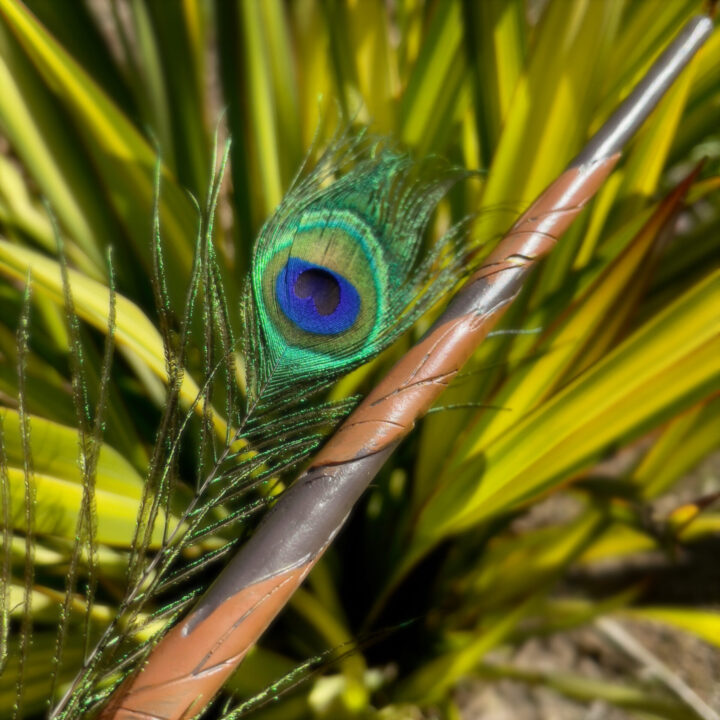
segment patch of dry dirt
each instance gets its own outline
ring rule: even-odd
[[[616,627],[668,670],[670,680],[658,678],[649,665],[626,648],[619,647],[598,624],[546,638],[532,638],[516,649],[495,652],[486,658],[486,662],[512,666],[535,673],[568,673],[613,684],[651,687],[658,693],[672,699],[676,697],[668,683],[678,681],[698,697],[707,714],[701,717],[720,719],[720,650],[687,633],[659,624],[634,620],[614,620]],[[581,702],[571,699],[548,687],[507,680],[491,681],[473,679],[465,682],[457,689],[456,698],[463,720],[637,720],[639,713],[617,707],[598,699]],[[716,453],[653,507],[654,512],[661,516],[687,501],[720,489],[720,453]],[[720,610],[720,587],[716,586],[715,572],[710,566],[710,588],[707,583],[708,574],[680,575],[673,581],[682,584],[687,576],[703,586],[696,588],[685,586],[665,589],[668,599],[676,598],[677,603],[690,602],[697,594],[705,607],[710,606]],[[533,523],[542,524],[555,509],[546,507],[536,511]],[[573,510],[558,497],[557,514],[562,516]],[[625,570],[633,571],[636,559],[627,558]],[[713,564],[716,571],[720,570],[720,557]],[[688,711],[688,720],[698,717]]]

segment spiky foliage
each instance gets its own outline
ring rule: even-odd
[[[141,657],[148,645],[208,582],[227,552],[252,529],[257,515],[350,404],[403,347],[333,384],[330,400],[250,410],[262,368],[240,322],[247,303],[254,238],[284,199],[316,133],[320,147],[330,143],[338,106],[347,123],[358,113],[422,158],[434,153],[484,174],[444,201],[430,227],[430,240],[444,237],[451,218],[474,214],[472,241],[484,249],[562,168],[700,2],[400,2],[296,2],[76,3],[71,17],[49,0],[0,0],[0,126],[7,150],[0,159],[0,337],[2,552],[3,591],[0,595],[0,715],[39,718],[54,685],[54,704],[76,683],[61,713],[72,718],[101,699]],[[711,504],[716,478],[682,507],[647,519],[656,501],[715,446],[718,429],[716,295],[719,281],[709,262],[718,252],[718,154],[714,108],[720,93],[720,33],[716,33],[647,124],[606,187],[535,276],[496,334],[379,479],[354,519],[275,629],[229,685],[227,710],[255,708],[252,717],[409,717],[431,703],[453,712],[452,690],[466,674],[545,684],[587,703],[598,698],[671,719],[697,712],[657,685],[638,678],[618,687],[489,661],[486,653],[618,613],[664,621],[717,643],[716,595],[701,588],[698,608],[664,593],[643,564],[609,597],[589,581],[598,562],[654,549],[669,570],[680,549],[693,568],[720,525]],[[223,186],[212,141],[220,105],[226,105],[231,187]],[[450,280],[452,236],[427,253],[443,288]],[[294,187],[304,201],[324,187],[311,172]],[[449,176],[431,160],[416,180],[442,184]],[[416,620],[383,643],[370,631],[410,619]],[[555,497],[547,524],[532,521],[538,500]],[[206,88],[213,65],[218,60],[221,103]],[[673,191],[702,155],[710,155],[701,173]],[[626,449],[610,478],[599,462]],[[412,323],[429,300],[402,316],[398,331]]]

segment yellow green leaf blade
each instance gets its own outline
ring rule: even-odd
[[[696,56],[684,70],[657,107],[647,124],[643,127],[634,143],[623,172],[623,182],[618,194],[629,199],[622,208],[622,214],[626,216],[634,214],[641,205],[641,199],[651,196],[657,189],[672,143],[685,108],[697,67],[698,58]]]
[[[408,144],[426,151],[434,144],[430,138],[438,132],[438,123],[448,127],[454,114],[452,108],[465,74],[465,60],[462,50],[462,22],[460,2],[451,0],[435,5],[433,21],[428,27],[428,34],[421,46],[421,50],[409,79],[400,107],[399,136]]]
[[[580,146],[590,119],[589,111],[599,90],[599,83],[593,80],[601,76],[606,56],[617,28],[621,6],[618,2],[576,3],[569,7],[563,3],[549,3],[535,32],[533,49],[515,90],[490,168],[482,199],[483,206],[490,208],[506,207],[507,211],[489,213],[480,218],[476,228],[482,238],[495,238],[514,220],[517,210],[507,205],[508,197],[520,203],[530,202],[563,168]]]
[[[130,236],[142,257],[149,260],[149,242],[142,241],[149,237],[153,203],[153,171],[155,163],[155,153],[133,124],[86,72],[37,21],[22,4],[8,0],[0,0],[0,14],[16,36],[47,83],[62,95],[67,106],[73,113],[97,167],[103,176],[109,196],[116,210],[128,226]],[[191,265],[196,219],[190,202],[169,176],[161,202],[165,235],[174,248],[168,262],[177,263],[186,274]]]
[[[522,620],[530,614],[541,598],[541,595],[534,595],[490,623],[477,636],[473,636],[464,646],[441,655],[426,664],[404,682],[397,694],[397,699],[401,701],[411,701],[421,699],[426,702],[439,699],[447,689],[453,685],[461,678],[469,674],[476,668],[487,653],[504,642]]]
[[[355,68],[360,96],[367,107],[368,116],[381,132],[392,132],[396,126],[396,108],[394,100],[399,95],[399,84],[396,48],[391,38],[393,30],[391,21],[382,3],[356,3],[348,8],[349,31],[352,39],[352,52],[355,58]]]
[[[33,238],[37,243],[47,251],[54,252],[56,245],[49,217],[41,211],[37,204],[33,199],[18,167],[8,158],[0,156],[0,219],[6,227],[5,233],[11,234],[14,230],[19,230]],[[91,275],[93,271],[91,264],[82,268]],[[80,255],[77,259],[81,260],[84,256]]]
[[[329,44],[328,27],[323,17],[322,9],[318,3],[303,6],[296,3],[289,5],[291,24],[295,32],[295,58],[298,75],[301,140],[302,147],[309,148],[317,132],[326,130],[326,117],[332,106],[333,93],[327,92],[332,85],[331,73],[332,69],[327,60],[327,48]]]
[[[689,471],[702,459],[717,447],[720,436],[720,396],[716,396],[710,400],[684,413],[669,424],[632,474],[632,478],[642,489],[644,496],[649,498],[656,497],[669,489],[673,483]]]
[[[650,621],[667,625],[686,631],[717,647],[720,647],[720,613],[710,610],[682,607],[646,607],[628,608],[622,611],[621,615],[626,617]]]
[[[471,582],[472,594],[477,597],[483,608],[501,609],[509,606],[513,599],[525,596],[563,572],[587,547],[603,527],[604,517],[602,513],[589,508],[571,523],[560,524],[498,539],[488,549],[478,572]]]
[[[63,594],[51,588],[41,585],[35,585],[31,591],[31,602],[33,617],[41,621],[55,621],[63,599]],[[11,613],[20,616],[25,592],[25,588],[21,584],[11,583],[9,596]],[[107,624],[112,620],[114,613],[113,609],[104,605],[94,604],[90,610],[90,619],[100,624]],[[80,596],[76,596],[70,604],[70,610],[83,614],[87,609],[86,605]]]
[[[61,577],[67,574],[72,556],[75,538],[69,539],[47,536],[33,538],[33,554],[35,567],[50,576]],[[95,559],[105,578],[116,580],[122,580],[126,577],[128,556],[124,548],[113,548],[108,545],[97,545]],[[28,549],[25,537],[19,534],[13,534],[10,545],[11,549],[11,562],[14,567],[19,568],[24,565]],[[80,554],[80,564],[84,571],[88,564],[87,548],[82,548]]]
[[[686,523],[680,532],[680,539],[687,542],[691,542],[695,540],[699,540],[709,536],[720,535],[720,513],[703,512],[695,514],[690,523]]]
[[[23,674],[22,699],[25,712],[33,712],[42,713],[47,707],[49,676],[49,669],[52,665],[57,643],[56,632],[44,630],[35,633]],[[0,675],[0,719],[9,720],[13,717],[13,708],[17,698],[17,686],[20,679],[20,656],[17,639],[11,645],[8,664]],[[63,666],[60,671],[60,682],[69,682],[81,666],[84,658],[84,649],[81,643],[69,645],[65,650]]]
[[[33,468],[36,472],[78,484],[83,483],[79,463],[79,437],[76,428],[64,426],[37,416],[30,416],[32,461]],[[102,445],[99,451],[97,463],[96,487],[102,490],[137,500],[141,499],[143,483],[142,479],[133,466],[115,450],[107,445]],[[16,411],[9,408],[0,409],[5,450],[8,463],[17,467],[23,467],[23,450],[19,415]]]
[[[63,537],[72,541],[76,537],[78,519],[83,497],[83,477],[80,469],[79,440],[77,430],[32,415],[29,419],[32,465],[33,469],[31,483],[35,485],[34,529],[37,534]],[[125,548],[131,544],[137,525],[138,510],[143,493],[143,481],[131,464],[112,448],[104,444],[99,451],[95,476],[94,493],[97,516],[97,540],[102,543]],[[7,463],[10,491],[10,506],[8,510],[14,528],[25,531],[25,489],[24,452],[20,420],[16,411],[4,407],[1,412],[4,448]],[[160,546],[163,537],[164,515],[162,509],[152,537],[152,546]]]
[[[58,477],[35,472],[31,481],[37,493],[34,510],[34,532],[39,535],[57,536],[72,539],[76,534],[79,511],[82,506],[83,489],[81,484]],[[119,547],[130,547],[137,527],[139,500],[126,495],[97,487],[94,494],[98,520],[96,540],[101,543]],[[9,466],[10,505],[9,510],[12,526],[26,533],[24,492],[25,476],[22,468]],[[153,529],[151,547],[158,547],[163,543],[164,520],[159,510],[159,518]]]
[[[621,558],[631,554],[657,549],[657,543],[651,536],[629,525],[620,522],[611,524],[583,554],[579,561],[583,564],[590,564],[604,560]]]
[[[27,411],[64,425],[72,425],[78,421],[71,399],[71,389],[66,378],[49,362],[31,349],[26,359],[24,396]],[[147,467],[147,453],[132,422],[125,406],[115,387],[111,387],[107,403],[105,436],[109,443],[135,464],[140,471]],[[17,397],[19,392],[19,380],[17,370],[18,356],[15,332],[0,323],[0,353],[4,358],[4,362],[0,362],[0,392],[12,398]],[[64,309],[48,298],[37,294],[34,305],[49,307],[56,311],[59,318],[60,330],[58,344],[64,353],[68,351],[65,320],[63,316]],[[88,373],[91,397],[95,399],[93,383],[97,381],[97,358],[91,347],[86,347],[86,369]]]
[[[282,198],[283,189],[278,151],[276,113],[272,84],[271,65],[265,33],[261,5],[257,3],[243,3],[238,7],[241,19],[240,30],[244,39],[243,46],[245,50],[244,66],[250,97],[251,128],[260,184],[257,200],[262,204],[263,216],[267,216],[279,203]]]
[[[616,612],[629,606],[642,591],[642,584],[637,584],[600,600],[596,598],[589,599],[583,598],[562,596],[558,597],[552,596],[541,604],[531,622],[528,626],[519,629],[513,637],[517,640],[523,640],[539,633],[545,635],[552,633],[561,632],[587,625],[597,619],[612,612]]]
[[[484,498],[477,500],[478,519],[511,506],[530,497],[548,486],[552,479],[561,475],[578,471],[602,449],[615,440],[626,439],[628,435],[651,429],[653,425],[711,390],[719,375],[710,364],[720,351],[720,338],[711,340],[665,372],[658,373],[635,391],[616,399],[614,406],[602,408],[603,412],[589,413],[580,424],[580,429],[572,429],[568,424],[570,414],[547,421],[552,427],[549,434],[557,439],[547,451],[538,448],[537,457],[511,475],[509,482],[502,482],[497,462],[489,480],[499,482],[496,492],[488,491]],[[491,449],[492,461],[497,457]],[[471,522],[468,516],[465,522]]]
[[[283,190],[288,185],[303,157],[303,148],[301,138],[301,115],[297,84],[297,75],[298,71],[290,29],[284,6],[281,0],[270,0],[259,4],[262,15],[262,23],[266,36],[277,122],[277,146],[282,149],[279,160],[282,172]]]
[[[478,136],[471,141],[479,143],[480,151],[475,153],[474,162],[481,153],[483,164],[487,165],[509,111],[512,100],[524,64],[524,5],[518,0],[502,3],[465,3],[463,7],[465,24],[464,32],[470,55],[470,64],[472,72],[472,88],[476,120],[471,137]]]
[[[679,28],[693,15],[699,12],[700,6],[696,0],[678,0],[672,3],[638,3],[633,9],[633,13],[626,13],[614,43],[612,55],[608,59],[607,70],[602,79],[603,84],[608,88],[604,95],[602,107],[598,113],[598,122],[603,121],[636,84],[648,69],[650,65],[676,34]]]
[[[210,145],[206,122],[209,118],[203,102],[207,71],[202,40],[205,36],[207,8],[196,0],[187,0],[180,3],[133,3],[135,13],[146,11],[148,20],[148,43],[150,52],[156,54],[161,76],[156,85],[162,87],[155,106],[169,127],[172,139],[173,171],[179,182],[200,199],[205,194],[210,163]],[[144,74],[142,63],[139,71]],[[168,145],[163,145],[164,153]]]
[[[469,459],[456,475],[451,492],[444,488],[426,507],[419,519],[419,536],[441,537],[443,528],[461,530],[546,488],[553,479],[580,469],[610,443],[650,428],[688,401],[699,400],[698,394],[708,393],[720,370],[714,361],[720,345],[716,313],[720,282],[720,272],[714,272],[644,326],[607,357],[500,438],[478,457]]]
[[[621,325],[633,308],[651,266],[650,257],[657,240],[675,216],[692,181],[692,175],[670,194],[660,205],[640,231],[578,300],[573,304],[558,322],[559,326],[540,345],[541,356],[526,369],[519,369],[504,384],[499,394],[492,399],[495,405],[510,408],[510,412],[480,413],[481,422],[471,431],[472,446],[458,452],[462,461],[464,453],[476,454],[520,420],[564,380],[569,372],[576,374],[594,359],[587,356],[592,343],[595,356],[601,356],[613,338],[605,331],[610,324],[613,328]],[[605,344],[598,348],[598,337],[604,333]]]
[[[109,100],[90,79],[87,75],[57,43],[21,4],[1,0],[0,10],[10,25],[29,49],[40,67],[58,87],[69,91],[70,97],[83,111],[87,118],[89,127],[96,129],[105,138],[109,148],[122,157],[150,160],[149,150],[136,131],[125,118],[112,107]]]
[[[115,340],[118,346],[138,360],[161,379],[167,380],[163,343],[159,332],[139,307],[123,296],[116,295]],[[0,239],[0,272],[23,281],[30,271],[34,287],[62,306],[64,302],[61,270],[58,263],[43,255]],[[102,332],[108,332],[109,289],[103,285],[70,268],[68,274],[76,311],[81,318]],[[192,405],[200,389],[186,373],[181,388],[181,396],[187,405]]]
[[[85,157],[79,157],[64,124],[55,118],[56,110],[45,87],[41,85],[29,62],[5,27],[0,22],[0,41],[6,46],[0,56],[0,125],[18,155],[52,205],[63,225],[83,252],[86,261],[98,274],[104,265],[97,238],[112,237],[112,228],[104,211],[102,200],[98,202],[97,187]],[[39,217],[34,224],[37,234],[54,250],[55,243],[46,217]],[[7,191],[7,175],[4,171],[3,191]]]

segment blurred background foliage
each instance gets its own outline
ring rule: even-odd
[[[602,123],[690,16],[706,7],[696,0],[237,0],[86,0],[0,0],[0,402],[3,406],[5,563],[14,581],[3,588],[0,717],[12,717],[19,675],[24,674],[21,717],[44,713],[57,624],[83,491],[61,264],[47,204],[58,219],[82,342],[89,403],[97,402],[109,316],[109,247],[114,271],[116,355],[109,376],[103,446],[95,470],[99,591],[88,612],[93,629],[108,623],[120,596],[167,377],[152,284],[153,171],[159,149],[162,160],[162,238],[170,298],[179,308],[190,278],[198,224],[193,197],[204,207],[209,192],[215,130],[234,139],[213,236],[232,320],[236,320],[255,233],[278,203],[314,139],[328,138],[340,119],[395,137],[419,157],[435,152],[480,173],[438,210],[433,237],[453,218],[477,213],[472,232],[487,250]],[[642,129],[608,182],[529,282],[495,334],[386,467],[341,535],[279,621],[228,686],[234,698],[254,697],[288,672],[294,684],[309,672],[295,669],[309,656],[322,668],[251,715],[266,719],[462,717],[456,687],[466,677],[544,686],[589,707],[600,700],[642,718],[718,717],[671,666],[668,676],[638,671],[615,681],[528,667],[513,662],[522,644],[587,626],[606,632],[628,617],[671,626],[720,647],[720,579],[702,568],[720,550],[720,513],[713,504],[720,480],[711,473],[689,493],[677,484],[719,444],[720,428],[718,308],[720,297],[720,33],[716,31]],[[365,391],[411,340],[407,339],[333,388],[335,399]],[[202,355],[190,347],[180,398],[189,408],[203,379]],[[82,632],[70,635],[59,674],[60,690],[83,660]],[[12,642],[25,607],[30,608],[34,639],[23,662]],[[181,462],[177,503],[196,480]],[[29,413],[32,473],[27,468],[23,413]],[[87,613],[81,581],[69,612]],[[29,315],[23,312],[27,274],[33,283]],[[35,499],[31,530],[24,507],[29,491]]]

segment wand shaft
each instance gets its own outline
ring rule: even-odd
[[[166,634],[153,651],[141,671],[121,686],[101,716],[104,720],[185,720],[199,715],[282,608],[339,531],[352,508],[392,452],[435,401],[518,294],[531,267],[548,252],[612,171],[624,146],[712,31],[711,19],[700,15],[689,22],[626,100],[573,161],[518,220],[483,265],[462,288],[427,334],[402,358],[333,435],[310,466],[285,493],[187,617]]]

